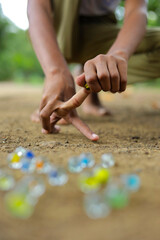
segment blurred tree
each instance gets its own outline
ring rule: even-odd
[[[154,25],[160,26],[160,1],[158,0],[149,0],[148,7],[148,25],[151,26],[156,26]]]
[[[6,18],[4,16],[2,12],[1,5],[0,8],[0,80],[13,79],[13,78],[21,80],[26,80],[33,79],[33,75],[37,80],[42,79],[43,75],[43,73],[30,43],[27,31],[24,31],[19,29],[10,21]]]
[[[160,0],[148,0],[148,17],[147,15],[148,21],[148,26],[160,26]],[[116,12],[116,16],[119,21],[120,24],[122,24],[124,16],[124,1],[122,1],[120,5],[117,8]]]

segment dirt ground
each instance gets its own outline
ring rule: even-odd
[[[135,193],[131,198],[129,206],[122,210],[114,211],[106,218],[102,220],[92,220],[87,217],[83,209],[83,195],[79,190],[77,186],[77,175],[69,174],[69,181],[64,187],[52,187],[48,185],[46,193],[41,198],[32,217],[27,220],[18,220],[10,216],[4,207],[4,194],[0,193],[0,240],[45,240],[49,239],[56,240],[160,240],[160,122],[160,111],[152,107],[153,103],[160,100],[160,90],[140,89],[136,90],[130,89],[126,95],[118,95],[102,94],[101,99],[113,112],[112,116],[102,118],[87,116],[80,112],[82,117],[96,133],[100,134],[100,140],[96,143],[92,143],[84,137],[71,126],[63,126],[60,134],[43,136],[40,131],[40,125],[31,123],[29,117],[37,106],[41,95],[41,87],[19,86],[9,83],[0,83],[0,167],[7,166],[6,159],[7,154],[19,146],[23,146],[32,150],[38,155],[43,155],[49,157],[51,162],[67,168],[67,162],[69,157],[82,152],[92,152],[98,164],[102,153],[112,152],[115,158],[116,165],[112,170],[112,175],[135,172],[139,172],[142,182],[142,186],[139,192]],[[22,176],[18,171],[12,171],[17,180]]]

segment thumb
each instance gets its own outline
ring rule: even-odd
[[[77,85],[82,86],[80,87],[84,87],[84,86],[86,83],[85,78],[85,74],[83,73],[77,77],[76,80]]]

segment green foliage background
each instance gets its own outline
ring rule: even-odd
[[[43,73],[34,53],[29,39],[28,32],[21,30],[14,26],[8,19],[4,17],[0,6],[0,81],[9,80],[14,80],[19,82],[23,82],[25,81],[35,83],[41,83],[43,80]],[[149,0],[148,8],[149,12],[148,17],[148,26],[160,26],[160,0]],[[123,2],[119,10],[121,15],[123,17]]]

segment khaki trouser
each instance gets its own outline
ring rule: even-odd
[[[118,25],[114,23],[104,21],[100,22],[96,22],[91,20],[92,21],[80,21],[79,26],[79,46],[77,51],[73,55],[71,59],[68,59],[69,62],[72,62],[84,64],[88,60],[93,58],[99,54],[105,54],[109,49],[113,43],[120,29]],[[128,83],[142,82],[152,80],[160,77],[160,27],[155,28],[147,29],[146,35],[133,56],[129,59],[128,74]]]

